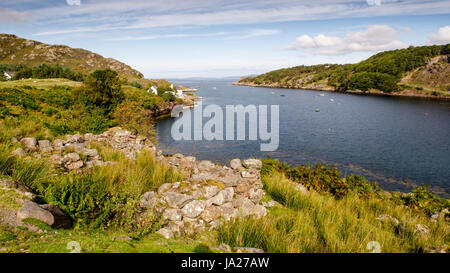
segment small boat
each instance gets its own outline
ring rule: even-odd
[[[320,110],[321,109],[317,108],[316,107],[315,112],[320,112]]]
[[[217,88],[216,87],[212,87],[213,90],[217,90]]]
[[[284,94],[280,94],[281,98],[282,97],[286,96]]]
[[[322,95],[322,97],[326,95],[324,94],[320,94],[321,97]]]
[[[271,92],[271,94],[275,94],[275,92]]]
[[[330,99],[331,102],[334,102],[334,99]]]

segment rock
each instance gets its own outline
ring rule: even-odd
[[[202,200],[193,200],[185,205],[182,209],[182,212],[183,216],[191,218],[195,218],[199,216],[204,210],[206,205],[206,202]]]
[[[267,210],[264,206],[258,205],[256,205],[253,210],[252,214],[255,215],[256,218],[260,218],[263,217],[267,215]]]
[[[204,197],[207,199],[209,199],[214,196],[218,193],[219,189],[217,186],[206,186],[205,188],[204,186],[205,193]]]
[[[206,160],[202,160],[204,161],[199,162],[197,168],[198,166],[199,171],[209,171],[215,167],[215,164],[210,161]]]
[[[238,184],[235,188],[235,192],[238,193],[242,193],[246,192],[250,190],[250,185],[242,183],[240,184]]]
[[[242,162],[242,164],[245,168],[252,169],[261,169],[262,166],[262,162],[260,160],[256,159],[247,159]]]
[[[74,170],[81,169],[84,165],[83,161],[79,160],[81,161],[74,162],[67,165],[66,166],[67,169],[70,170]]]
[[[239,253],[265,253],[263,249],[256,248],[244,247],[234,247],[233,250],[234,252]]]
[[[81,160],[81,159],[78,153],[69,153],[64,156],[64,159],[70,162],[76,162]]]
[[[430,231],[428,227],[424,225],[418,224],[416,224],[414,229],[414,233],[418,233],[420,235],[425,237],[429,235],[430,233]]]
[[[163,219],[169,221],[178,221],[182,220],[182,215],[180,209],[168,208],[164,210],[163,215]]]
[[[134,240],[132,238],[128,236],[123,235],[118,237],[114,240],[119,241],[130,241]]]
[[[161,235],[167,239],[173,238],[174,236],[173,232],[170,229],[166,228],[162,228],[160,229],[155,233],[157,233]]]
[[[239,170],[238,171],[242,170],[243,167],[240,159],[232,159],[230,162],[230,167],[235,170]]]
[[[243,179],[244,178],[255,178],[257,177],[256,174],[246,171],[242,171],[240,172]]]
[[[71,228],[71,221],[69,217],[56,206],[47,204],[43,205],[39,205],[31,201],[25,200],[23,205],[17,213],[17,219],[22,220],[29,218],[36,219],[41,221],[55,228]]]
[[[152,191],[144,193],[140,199],[140,207],[150,209],[154,208],[158,201],[158,197],[156,193]]]
[[[308,193],[308,189],[304,186],[303,185],[298,183],[294,183],[294,186],[296,190],[303,194],[307,194]]]
[[[205,209],[201,215],[201,217],[205,222],[209,223],[218,218],[220,217],[221,211],[217,206],[210,206]]]
[[[222,190],[213,197],[207,200],[206,202],[206,206],[210,206],[214,204],[215,205],[219,205],[219,206],[227,202],[231,202],[233,198],[234,193],[234,189],[231,187],[230,187],[223,190]]]
[[[25,137],[27,138],[23,138],[19,141],[25,146],[26,149],[30,150],[34,150],[36,148],[37,142],[35,138],[33,137]]]
[[[35,194],[26,186],[19,183],[13,180],[8,178],[3,178],[5,179],[0,179],[0,188],[5,189],[12,189],[17,193],[23,196],[28,199],[33,200],[36,198]]]
[[[273,200],[266,202],[262,202],[262,205],[265,207],[269,207],[282,206],[279,203]]]
[[[232,248],[228,245],[223,243],[218,246],[216,247],[210,247],[210,250],[214,251],[212,252],[225,253],[232,253]]]
[[[399,220],[394,217],[391,216],[386,214],[381,214],[383,215],[379,215],[376,219],[376,220],[384,222],[389,222],[395,225],[399,225]]]
[[[80,143],[84,141],[83,136],[80,135],[80,134],[77,134],[73,135],[68,135],[67,138],[67,142],[70,143]]]
[[[53,150],[52,146],[50,141],[46,140],[39,140],[38,143],[39,149],[40,151],[45,153],[50,152]]]
[[[204,231],[205,228],[204,221],[200,219],[195,219],[187,217],[185,217],[183,218],[184,226],[184,232],[188,235],[193,235],[198,233]]]
[[[161,185],[158,189],[158,194],[162,194],[166,192],[171,189],[173,184],[171,183],[165,183]]]
[[[65,150],[64,141],[60,139],[57,139],[53,141],[53,147],[55,151],[59,152],[63,152]]]
[[[12,137],[11,139],[11,143],[14,143],[12,144],[17,143],[19,142],[17,138],[16,137]]]
[[[85,155],[86,156],[90,159],[99,159],[100,157],[98,150],[94,149],[87,149],[85,148],[81,150],[81,154]]]
[[[25,151],[21,148],[19,148],[15,149],[15,150],[11,152],[11,155],[21,157],[26,156],[26,155]]]
[[[260,202],[264,194],[264,191],[261,189],[253,190],[255,189],[250,189],[249,192],[249,199],[253,201],[255,204]]]
[[[193,199],[193,197],[185,194],[182,194],[174,192],[167,192],[169,193],[165,193],[164,200],[167,202],[170,207],[175,208],[181,208],[187,203]]]
[[[236,207],[239,211],[239,214],[244,217],[253,214],[255,208],[255,204],[250,200],[247,198],[242,198],[238,201],[232,204]]]

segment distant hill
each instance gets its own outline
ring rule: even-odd
[[[335,64],[328,64],[309,66],[300,66],[272,71],[261,75],[243,78],[234,84],[266,87],[289,88],[307,89],[346,92],[379,93],[394,95],[419,96],[435,96],[450,97],[450,44],[439,46],[410,47],[406,49],[402,49],[382,52],[356,64],[339,65]]]
[[[0,34],[0,64],[4,64],[34,66],[39,65],[44,63],[49,64],[57,64],[85,74],[100,69],[108,68],[117,71],[121,77],[131,80],[144,78],[142,73],[121,62],[111,58],[105,58],[98,54],[82,49],[73,48],[63,45],[52,45],[46,44],[36,41],[24,39],[10,34]]]

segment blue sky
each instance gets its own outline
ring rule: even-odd
[[[415,45],[440,44],[450,43],[450,0],[327,0],[305,1],[273,0],[246,1],[226,0],[153,0],[149,1],[139,0],[1,0],[0,5],[0,33],[11,33],[26,38],[53,44],[62,44],[90,50],[107,57],[112,57],[128,64],[141,71],[149,78],[207,77],[238,76],[261,73],[275,69],[303,64],[334,63],[351,63],[359,61],[377,52]]]

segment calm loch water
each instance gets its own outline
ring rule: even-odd
[[[206,80],[171,80],[177,84],[193,87],[199,86],[198,96],[203,97],[203,108],[209,104],[226,105],[280,105],[280,145],[276,152],[260,152],[260,141],[174,141],[171,136],[172,118],[162,120],[156,125],[159,136],[159,147],[167,153],[181,153],[195,156],[199,159],[205,159],[228,164],[231,159],[236,158],[265,157],[270,156],[286,162],[292,165],[310,163],[325,163],[337,166],[344,175],[352,173],[363,175],[371,180],[379,182],[380,186],[388,190],[409,191],[412,187],[425,183],[431,185],[432,190],[446,197],[450,197],[450,102],[419,99],[353,95],[303,90],[294,90],[235,86],[231,84],[234,79]]]

